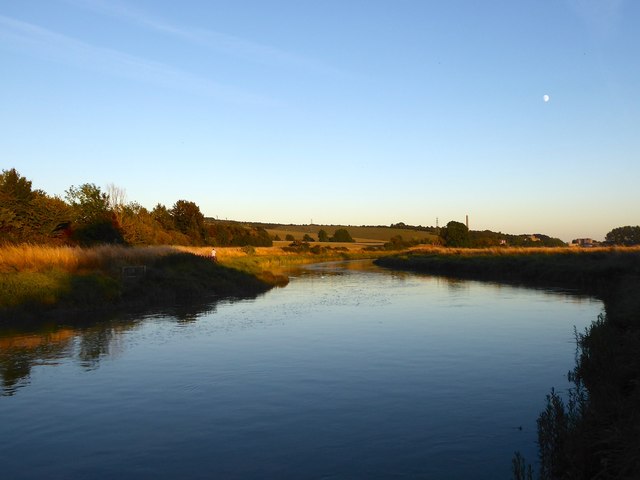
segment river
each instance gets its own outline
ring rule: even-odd
[[[0,462],[3,479],[163,479],[184,478],[301,479],[376,478],[483,479],[510,478],[512,453],[519,449],[530,462],[536,459],[536,420],[551,387],[566,392],[566,374],[575,361],[574,325],[580,332],[602,312],[601,301],[571,293],[442,278],[382,270],[365,261],[313,265],[296,272],[289,285],[251,300],[224,300],[202,306],[180,308],[151,315],[128,315],[82,326],[50,326],[39,332],[0,331]]]

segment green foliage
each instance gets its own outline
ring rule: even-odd
[[[294,241],[295,239],[295,238],[292,234],[289,234],[285,235],[285,240],[288,241]]]
[[[605,240],[611,244],[628,246],[635,245],[640,245],[640,226],[624,226],[615,228],[606,234]]]
[[[61,286],[66,279],[66,274],[58,271],[51,271],[47,272],[26,272],[4,273],[0,274],[0,307],[7,308],[12,308],[23,305],[29,306],[29,308],[46,305],[51,305],[58,301],[60,294]]]
[[[320,229],[318,233],[318,241],[321,242],[327,242],[329,241],[329,237],[327,233],[324,229]]]
[[[447,247],[470,247],[471,245],[469,231],[465,224],[454,221],[450,221],[445,228],[442,229],[441,237],[442,237]]]
[[[303,241],[306,242],[314,242],[314,239],[309,234],[305,234],[303,237]]]
[[[108,194],[104,193],[95,184],[86,183],[77,188],[72,185],[66,192],[66,198],[71,209],[73,224],[73,230],[72,239],[81,245],[87,246],[105,243],[125,243],[122,233],[110,205]]]
[[[57,235],[54,231],[60,223],[67,221],[71,218],[71,212],[70,208],[61,198],[55,197],[50,197],[40,190],[36,190],[31,204],[32,208],[32,212],[30,216],[30,231],[25,231],[25,240],[31,243],[54,243],[58,242],[65,243],[69,241],[62,233]]]
[[[330,241],[335,242],[355,242],[355,240],[354,240],[346,229],[339,229],[335,231],[333,236],[330,240]]]
[[[111,217],[111,212],[109,204],[109,198],[107,194],[102,192],[95,184],[86,183],[77,188],[72,186],[65,192],[67,201],[72,209],[73,219],[76,223],[83,225],[87,225],[93,222],[103,220]]]
[[[202,244],[205,236],[204,221],[204,216],[201,212],[199,207],[192,201],[178,200],[174,205],[170,211],[175,228],[182,233],[193,239],[195,244]]]
[[[14,241],[20,238],[20,234],[23,229],[28,226],[30,213],[32,212],[32,207],[31,203],[34,197],[31,187],[31,182],[22,177],[14,168],[10,170],[3,170],[0,176],[0,240],[7,241]]]
[[[0,173],[0,243],[8,242],[13,243],[25,242],[40,243],[57,241],[50,235],[56,225],[62,221],[69,219],[69,208],[61,199],[49,197],[40,190],[32,190],[32,183],[20,175],[14,168]]]
[[[30,204],[34,197],[34,193],[32,190],[32,182],[27,180],[18,173],[14,168],[10,170],[3,170],[0,176],[0,229],[11,228],[21,228],[27,220],[27,216],[30,211]]]
[[[136,203],[131,203],[122,206],[120,215],[123,234],[125,241],[130,245],[142,245],[147,244],[151,245],[159,243],[169,243],[167,242],[156,242],[154,236],[154,231],[163,231],[159,223],[155,221],[151,214],[143,207]]]
[[[154,208],[151,213],[151,215],[156,222],[166,231],[173,230],[175,225],[174,224],[174,220],[171,214],[167,208],[163,204],[158,203]]]
[[[210,221],[205,228],[209,243],[220,246],[252,246],[256,247],[263,246],[272,246],[273,242],[268,233],[264,228],[247,226],[234,222]]]
[[[384,244],[384,250],[400,250],[405,249],[417,244],[418,242],[412,241],[414,242],[405,241],[401,235],[393,236],[390,241]]]

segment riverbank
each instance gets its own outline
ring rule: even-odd
[[[211,247],[139,247],[103,246],[88,248],[17,245],[0,247],[0,324],[36,322],[57,316],[67,319],[75,315],[135,308],[140,309],[206,300],[207,298],[255,296],[274,287],[288,284],[286,270],[301,264],[326,261],[338,258],[358,258],[365,253],[358,250],[326,249],[320,254],[262,247],[218,248],[218,262],[211,262]]]
[[[90,248],[64,247],[19,246],[4,246],[0,250],[0,323],[31,322],[55,316],[71,317],[75,314],[152,306],[170,305],[221,296],[254,296],[264,292],[276,285],[286,283],[286,278],[266,275],[259,276],[212,262],[210,258],[168,247],[137,247],[105,246]]]
[[[576,289],[601,298],[605,305],[605,315],[596,320],[585,333],[577,335],[578,349],[575,367],[569,376],[575,387],[567,396],[550,393],[547,406],[538,420],[540,456],[540,479],[561,478],[582,479],[601,478],[640,478],[640,339],[640,248],[611,248],[604,249],[486,250],[424,250],[377,259],[375,263],[383,267],[433,274],[537,286],[557,286]],[[516,478],[528,478],[522,468]]]

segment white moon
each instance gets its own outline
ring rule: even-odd
[[[550,96],[546,94],[543,96],[543,100],[545,103],[549,102],[550,98]]]

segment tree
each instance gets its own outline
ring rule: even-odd
[[[335,231],[334,235],[331,240],[333,242],[352,242],[356,241],[354,240],[346,229],[339,229]]]
[[[321,242],[327,242],[329,241],[329,237],[327,233],[324,229],[320,229],[318,233],[318,241]]]
[[[193,202],[184,200],[178,200],[174,205],[170,211],[173,218],[176,229],[188,236],[196,243],[202,243],[205,234],[204,223],[204,216],[201,212],[199,207]]]
[[[126,205],[126,200],[127,196],[126,191],[124,188],[119,187],[112,183],[109,183],[106,188],[106,192],[108,199],[109,203],[109,207],[115,216],[118,223],[121,225],[123,221],[124,210]]]
[[[315,240],[309,234],[305,234],[303,237],[303,241],[306,242],[312,242]]]
[[[469,231],[465,224],[451,220],[442,231],[441,235],[447,247],[470,247],[470,240]]]
[[[295,239],[295,237],[291,234],[286,234],[285,236],[285,240],[288,241],[294,241]]]
[[[83,245],[90,245],[102,243],[125,243],[118,223],[114,214],[110,207],[109,195],[103,192],[95,184],[87,183],[77,188],[72,186],[65,192],[67,201],[71,209],[73,225],[72,239]]]
[[[154,208],[151,213],[153,219],[161,225],[164,230],[174,230],[174,221],[172,216],[168,209],[162,204],[158,203]]]
[[[640,226],[624,226],[615,228],[606,234],[605,240],[616,245],[623,245],[627,246],[640,244]]]
[[[72,209],[75,221],[82,224],[88,224],[111,217],[111,213],[109,198],[108,194],[102,192],[99,187],[91,183],[86,183],[77,188],[72,185],[65,193],[66,199]]]
[[[28,227],[33,208],[32,203],[34,196],[32,189],[32,182],[21,176],[15,169],[3,170],[0,176],[0,239],[5,240],[20,240],[24,233],[23,228]]]

